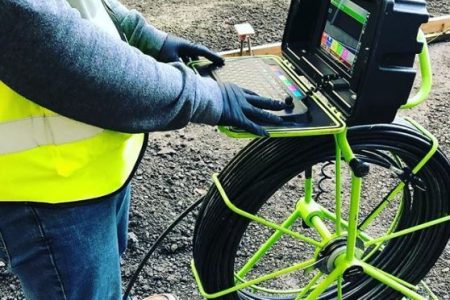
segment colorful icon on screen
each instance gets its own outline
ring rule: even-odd
[[[348,49],[342,44],[338,41],[334,39],[329,35],[325,32],[324,31],[322,38],[322,42],[321,44],[324,49],[331,54],[332,54],[338,57],[345,65],[352,66],[355,60],[356,56]]]

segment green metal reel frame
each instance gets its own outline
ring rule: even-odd
[[[364,247],[375,246],[374,252],[381,247],[384,242],[450,221],[450,215],[396,232],[392,232],[398,215],[394,219],[394,223],[384,236],[373,238],[363,232],[403,190],[407,184],[400,182],[376,209],[365,220],[358,228],[359,211],[363,178],[356,175],[352,171],[349,216],[348,220],[342,220],[342,198],[341,194],[342,184],[341,173],[342,157],[347,164],[356,158],[347,139],[347,129],[334,134],[336,147],[336,185],[335,189],[336,209],[335,214],[325,209],[313,200],[313,185],[312,178],[305,178],[305,196],[298,201],[295,211],[281,224],[263,218],[247,212],[235,206],[228,197],[218,178],[218,174],[213,174],[213,181],[228,208],[236,214],[267,227],[276,230],[238,272],[235,276],[237,285],[224,290],[208,294],[205,290],[193,260],[191,264],[192,270],[202,296],[207,299],[214,299],[249,287],[266,292],[291,294],[298,293],[296,300],[303,299],[311,300],[316,299],[333,283],[337,281],[338,299],[342,299],[342,287],[343,275],[348,268],[358,266],[368,275],[411,299],[419,300],[426,299],[417,293],[419,288],[393,275],[376,268],[365,261],[371,254],[363,260],[356,246],[358,239],[364,242]],[[307,260],[248,281],[243,278],[264,256],[271,247],[284,235],[287,235],[316,247],[316,253],[320,252],[328,243],[337,237],[346,237],[346,248],[334,261],[334,268],[329,275],[318,272],[303,289],[284,291],[272,290],[257,286],[258,284],[298,270],[306,270],[314,267],[317,262],[317,257]],[[422,76],[422,86],[418,94],[409,100],[407,104],[401,107],[407,109],[412,108],[424,102],[430,93],[432,82],[430,60],[425,38],[421,31],[418,39],[424,42],[423,50],[419,57]],[[412,171],[416,175],[426,164],[438,150],[438,141],[432,134],[412,119],[406,117],[406,121],[431,140],[433,146]],[[322,239],[316,240],[289,229],[298,219],[302,219],[308,226],[315,229]],[[335,223],[335,233],[331,232],[324,221],[328,219]],[[438,299],[426,285],[422,283],[432,299]]]

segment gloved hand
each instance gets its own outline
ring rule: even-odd
[[[232,83],[218,83],[222,93],[223,103],[223,111],[218,125],[229,126],[235,126],[257,135],[268,137],[269,135],[267,131],[259,125],[258,126],[257,122],[266,124],[279,125],[284,122],[282,118],[263,110],[264,109],[279,111],[287,108],[287,105],[283,102],[261,97],[251,91],[242,88]]]
[[[200,44],[196,44],[190,41],[174,36],[168,35],[161,49],[160,54],[158,58],[161,62],[169,63],[170,62],[176,62],[182,59],[185,63],[190,59],[194,60],[198,60],[200,55],[204,57],[212,62],[217,65],[224,65],[224,59],[216,53],[210,50],[206,47]]]

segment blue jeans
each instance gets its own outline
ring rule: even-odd
[[[35,205],[31,203],[0,203],[0,259],[6,261],[10,269],[20,280],[25,296],[31,300],[97,300],[121,299],[120,255],[125,251],[127,245],[128,215],[130,200],[130,189],[128,186],[119,193],[101,200],[68,206]]]

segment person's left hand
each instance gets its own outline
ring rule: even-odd
[[[201,44],[197,44],[179,37],[168,35],[161,49],[160,54],[158,58],[161,62],[169,63],[170,62],[177,62],[181,60],[187,63],[190,59],[194,60],[198,60],[201,55],[213,63],[217,65],[224,65],[224,59],[216,53]]]

